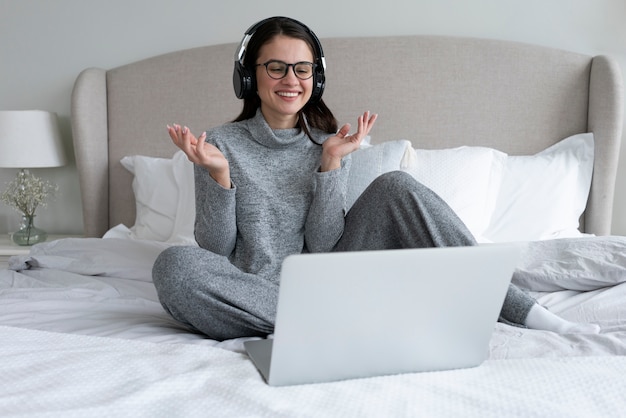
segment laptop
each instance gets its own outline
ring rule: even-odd
[[[246,341],[244,345],[248,354],[268,384],[272,386],[317,383],[394,374],[468,368],[480,365],[488,356],[489,342],[499,315],[514,269],[518,262],[523,246],[516,244],[488,244],[479,246],[330,253],[302,254],[289,256],[283,262],[274,334],[273,338]]]

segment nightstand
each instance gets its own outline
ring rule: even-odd
[[[25,255],[29,254],[31,246],[19,246],[12,242],[11,238],[8,234],[0,235],[0,270],[8,268],[8,261],[11,256],[16,255]],[[46,242],[52,241],[63,238],[70,237],[79,237],[75,235],[49,235]]]

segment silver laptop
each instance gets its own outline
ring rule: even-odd
[[[513,271],[519,260],[522,246],[515,244],[495,244],[479,246],[291,255],[283,261],[274,337],[269,339],[248,341],[244,343],[246,351],[269,385],[275,386],[333,381],[393,374],[466,368],[480,365],[488,356],[489,342],[501,309]]]

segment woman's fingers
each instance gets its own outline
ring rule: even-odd
[[[359,116],[358,123],[358,128],[357,135],[360,137],[368,135],[374,124],[377,118],[377,114],[372,114],[371,115],[369,111],[365,111],[363,115]]]
[[[177,145],[178,145],[179,140],[175,129],[174,126],[170,126],[168,123],[167,127],[168,133],[173,142]]]
[[[176,146],[185,152],[190,161],[197,163],[203,156],[204,153],[206,133],[204,133],[197,139],[190,131],[188,127],[176,124],[168,125],[167,126],[168,134]]]
[[[189,143],[192,145],[196,145],[197,141],[196,137],[191,133],[188,127],[182,127],[176,124],[171,125],[167,125],[167,129],[170,137],[177,146],[182,147],[185,143]]]
[[[368,135],[374,124],[377,118],[377,114],[371,114],[368,110],[358,117],[357,131],[355,134],[351,135],[351,139],[359,142],[364,136]],[[347,131],[344,136],[347,135]]]
[[[342,138],[347,136],[351,128],[351,126],[348,122],[341,127],[337,133],[338,136],[342,137]]]
[[[206,148],[206,144],[207,144],[205,140],[206,138],[206,132],[203,132],[200,136],[196,141],[196,143],[195,147],[198,153],[203,153]]]

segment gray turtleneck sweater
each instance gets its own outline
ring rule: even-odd
[[[195,237],[200,246],[217,254],[227,256],[232,263],[244,272],[257,274],[277,282],[282,261],[287,255],[304,252],[330,251],[342,235],[346,208],[345,201],[348,168],[345,163],[341,169],[323,173],[318,170],[322,149],[321,144],[329,135],[312,129],[313,141],[299,129],[272,130],[259,110],[254,118],[221,126],[207,131],[207,141],[217,147],[229,161],[232,187],[227,190],[213,180],[206,169],[196,166],[195,171],[196,195],[196,210]]]

